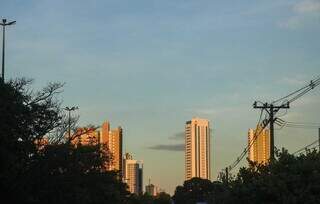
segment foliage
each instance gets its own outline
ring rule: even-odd
[[[210,180],[198,178],[193,178],[184,182],[183,186],[178,186],[175,191],[175,193],[173,197],[174,202],[177,204],[193,204],[197,202],[218,203],[224,203],[225,201],[224,197],[227,193],[227,188],[222,183],[218,182],[211,182]]]
[[[176,204],[185,203],[205,202],[210,203],[320,203],[320,153],[316,151],[309,151],[304,155],[295,156],[290,154],[284,149],[277,155],[277,159],[267,165],[261,165],[250,162],[249,167],[244,167],[240,169],[237,177],[232,180],[227,184],[216,181],[214,182],[198,178],[194,178],[184,182],[184,186],[178,186],[173,197]]]
[[[238,201],[252,203],[261,203],[262,200],[265,203],[320,203],[320,154],[316,151],[307,152],[307,154],[298,156],[290,155],[286,150],[282,150],[282,152],[278,154],[278,159],[267,166],[250,163],[250,167],[240,169],[238,176],[232,184],[232,193],[236,196]]]
[[[170,195],[164,192],[160,192],[157,196],[153,196],[148,194],[149,193],[145,193],[141,195],[134,195],[136,194],[131,195],[129,204],[171,204],[171,199]]]
[[[126,203],[129,196],[126,185],[119,180],[119,176],[117,172],[107,172],[104,168],[106,163],[110,161],[111,156],[107,149],[103,146],[97,145],[83,146],[79,145],[75,146],[71,143],[67,141],[64,143],[60,136],[57,141],[46,145],[41,145],[44,136],[59,130],[61,135],[65,135],[66,125],[61,103],[57,99],[57,94],[61,92],[63,84],[57,83],[51,83],[39,92],[35,92],[30,89],[31,80],[22,79],[6,83],[0,82],[0,135],[1,139],[0,148],[0,160],[1,164],[0,175],[0,189],[3,194],[2,199],[6,200],[10,203],[15,202],[48,203],[100,203],[104,202],[113,203]]]
[[[154,200],[154,204],[170,204],[171,202],[171,196],[168,194],[164,192],[160,192],[155,198]]]

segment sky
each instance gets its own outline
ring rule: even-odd
[[[122,126],[124,130],[124,151],[132,153],[133,157],[144,162],[144,183],[148,184],[148,180],[172,194],[176,186],[184,182],[184,167],[183,134],[185,122],[196,116],[210,120],[212,130],[212,179],[215,180],[219,171],[232,163],[246,146],[248,128],[255,127],[260,113],[251,107],[255,100],[270,102],[299,88],[320,75],[320,0],[262,0],[258,1],[170,0],[94,0],[90,1],[8,0],[0,0],[0,17],[18,21],[15,25],[7,28],[6,37],[6,78],[17,78],[22,77],[33,78],[35,89],[40,88],[51,82],[65,82],[64,91],[60,96],[64,106],[79,106],[80,125],[92,124],[101,125],[103,121],[109,120],[112,127]],[[287,113],[281,113],[283,119],[296,122],[309,122],[320,123],[320,91],[319,87],[292,104]],[[283,128],[276,131],[275,143],[278,148],[286,147],[291,153],[317,139],[317,130]],[[245,166],[247,161],[242,161],[239,166]]]

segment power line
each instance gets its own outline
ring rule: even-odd
[[[275,116],[279,110],[284,109],[289,109],[289,102],[285,103],[286,104],[277,105],[266,103],[265,103],[262,105],[257,105],[257,102],[254,102],[253,106],[255,109],[259,109],[264,110],[268,113],[269,117],[269,121],[270,137],[270,160],[274,160],[274,128]]]
[[[314,80],[310,81],[310,83],[309,83],[303,87],[281,98],[274,101],[270,104],[261,102],[262,101],[257,101],[253,104],[255,108],[260,108],[261,110],[260,115],[257,126],[257,128],[260,124],[261,119],[263,111],[264,110],[266,111],[266,115],[261,129],[259,133],[257,135],[257,129],[256,129],[252,142],[246,147],[232,164],[228,167],[230,171],[237,166],[247,153],[248,151],[254,143],[257,138],[269,123],[270,123],[270,134],[273,135],[274,128],[273,127],[273,123],[276,122],[276,118],[274,118],[278,111],[283,108],[288,109],[289,108],[289,104],[301,97],[320,84],[320,77],[318,77]],[[270,152],[272,152],[271,157],[273,157],[274,145],[275,144],[271,144]],[[282,103],[280,106],[274,105],[279,102],[282,101]],[[263,106],[258,106],[257,103],[261,103],[262,105]],[[268,115],[269,115],[269,119],[266,119]],[[293,124],[290,126],[294,126]]]
[[[280,118],[276,118],[275,123],[282,128],[279,129],[282,129],[283,127],[298,128],[312,129],[316,129],[320,128],[320,123],[310,123],[292,122],[286,121]]]
[[[320,80],[316,81],[318,82],[313,82],[311,81],[310,85],[309,83],[309,88],[306,89],[302,92],[298,94],[294,97],[292,99],[288,100],[289,102],[290,103],[296,100],[307,93],[311,90],[313,89],[320,84]]]
[[[302,151],[306,151],[309,147],[310,150],[310,147],[311,147],[312,148],[318,148],[319,146],[317,144],[318,142],[318,140],[316,140],[310,144],[305,146],[302,148],[298,150],[291,154],[293,154],[294,155]],[[311,146],[313,146],[313,145],[317,145],[316,147],[312,147]]]
[[[230,171],[236,167],[241,161],[248,152],[251,147],[254,143],[257,138],[262,132],[267,125],[269,123],[265,120],[264,119],[261,127],[261,121],[263,113],[263,110],[261,110],[258,122],[257,121],[256,130],[257,130],[260,125],[261,129],[258,133],[258,131],[255,131],[253,138],[253,139],[249,145],[241,152],[240,156],[238,156],[236,160],[228,167]]]
[[[295,100],[300,97],[312,89],[319,85],[320,81],[320,77],[318,77],[315,79],[310,81],[310,83],[309,83],[303,87],[289,94],[274,101],[271,103],[273,104],[277,103],[286,99],[288,100],[286,101],[291,102],[293,101]],[[292,99],[289,100],[289,99],[288,98],[292,96],[295,96]],[[300,94],[303,93],[302,95]],[[298,95],[295,95],[296,94]],[[293,100],[292,100],[293,99],[295,99]]]

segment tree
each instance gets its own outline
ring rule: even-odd
[[[100,145],[85,145],[75,146],[68,144],[62,144],[58,145],[48,145],[43,149],[39,155],[39,159],[31,169],[33,169],[28,176],[29,180],[27,183],[30,190],[27,194],[30,200],[34,202],[36,201],[40,203],[69,203],[73,202],[78,203],[101,203],[105,202],[116,203],[125,203],[130,193],[126,190],[127,186],[118,179],[118,174],[115,172],[106,172],[104,169],[104,160],[101,156],[101,149]]]
[[[175,193],[173,197],[174,202],[177,204],[192,204],[198,202],[208,202],[211,196],[211,190],[212,184],[211,186],[211,181],[205,179],[197,178],[196,177],[191,179],[184,182],[183,186],[178,186],[175,191]]]
[[[171,204],[171,196],[168,194],[164,192],[160,192],[155,198],[153,203],[156,204]]]
[[[238,202],[251,203],[320,203],[320,155],[318,151],[306,151],[308,153],[297,156],[291,155],[284,149],[279,153],[277,155],[277,160],[267,165],[261,165],[251,162],[249,168],[241,168],[237,177],[231,186],[232,193],[233,197],[237,199]]]
[[[238,175],[227,183],[223,183],[218,181],[212,182],[198,178],[194,178],[188,181],[185,181],[183,186],[177,186],[173,199],[177,204],[184,203],[206,202],[210,203],[320,203],[320,155],[319,151],[313,150],[297,156],[289,154],[284,148],[281,152],[277,152],[277,156],[275,160],[266,165],[256,163],[249,161],[249,167],[244,167],[240,169]]]
[[[24,79],[20,79],[6,83],[0,82],[0,135],[1,139],[0,148],[0,161],[2,166],[0,172],[1,188],[7,190],[7,196],[11,192],[15,192],[21,185],[21,180],[34,158],[37,152],[35,141],[42,138],[47,133],[59,126],[60,118],[60,103],[54,98],[55,94],[59,92],[63,85],[59,83],[51,83],[39,92],[34,92],[28,88],[32,81]]]
[[[120,181],[117,172],[109,172],[105,171],[105,163],[110,161],[111,156],[108,150],[104,146],[96,145],[74,145],[67,140],[62,139],[66,129],[65,121],[65,116],[61,108],[61,103],[57,98],[57,94],[61,92],[63,84],[57,83],[51,83],[40,91],[36,92],[30,89],[31,80],[21,79],[6,83],[0,82],[0,135],[1,139],[0,148],[0,161],[2,165],[0,172],[0,189],[3,194],[2,199],[11,202],[54,203],[101,203],[105,202],[114,203],[127,203],[129,193],[125,184]],[[60,136],[55,140],[49,140],[49,144],[42,145],[41,141],[45,135],[51,134],[55,135],[55,132],[60,132]]]

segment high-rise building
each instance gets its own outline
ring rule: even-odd
[[[94,128],[90,128],[84,127],[82,128],[78,128],[75,132],[72,137],[74,138],[71,142],[75,145],[80,145],[78,144],[85,145],[97,145],[99,142],[100,133]]]
[[[123,144],[122,146],[123,138],[123,131],[121,127],[114,129],[110,130],[110,123],[106,120],[99,129],[93,128],[78,128],[75,133],[71,136],[75,138],[71,142],[75,145],[96,145],[98,144],[105,145],[108,149],[112,156],[112,162],[107,162],[105,166],[107,170],[114,170],[119,171],[121,177],[122,169],[122,152]]]
[[[156,196],[158,195],[160,190],[158,186],[155,185],[150,183],[150,178],[149,180],[149,184],[145,186],[145,192],[150,195],[152,196]]]
[[[103,123],[101,127],[101,132],[100,130],[101,134],[100,141],[101,144],[105,144],[108,143],[109,139],[110,123],[107,121],[103,122]]]
[[[194,177],[197,177],[205,179],[210,179],[210,170],[211,172],[210,163],[210,130],[209,121],[205,119],[197,118],[192,118],[192,120],[186,122],[185,131],[185,179],[188,180]]]
[[[143,188],[142,190],[143,182],[143,162],[141,161],[134,160],[130,154],[128,153],[127,152],[123,160],[123,167],[124,165],[123,172],[123,178],[124,182],[126,182],[129,188],[129,191],[132,193],[138,194],[142,194]]]
[[[109,132],[109,140],[108,147],[113,157],[113,161],[110,167],[110,170],[119,170],[121,173],[122,169],[122,129],[121,127],[117,127],[119,128],[114,129]]]
[[[249,160],[256,162],[260,164],[264,164],[268,162],[270,158],[270,134],[269,129],[264,129],[263,131],[261,126],[257,126],[259,127],[255,130],[253,129],[249,129],[248,134],[248,146],[250,147],[248,152]],[[255,135],[256,134],[260,134],[258,135],[257,135],[255,140],[254,141]]]
[[[112,162],[108,164],[107,169],[110,170],[116,170],[120,171],[121,174],[122,170],[122,149],[123,131],[121,127],[115,128],[117,129],[110,130],[110,123],[107,121],[102,124],[101,129],[100,143],[106,145],[112,155]]]
[[[156,186],[152,184],[148,184],[150,185],[146,185],[146,193],[152,196],[156,196],[158,194],[158,190],[157,186]]]

